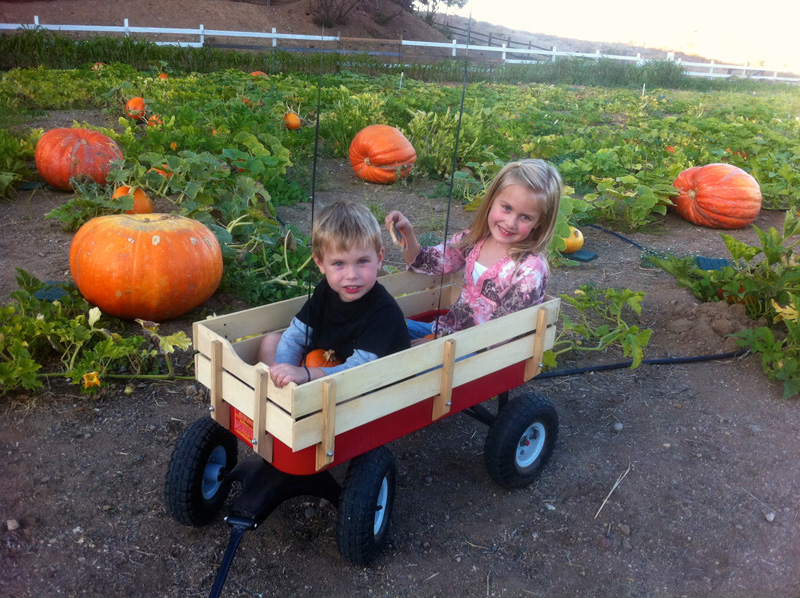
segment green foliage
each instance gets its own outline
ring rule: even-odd
[[[149,342],[139,334],[124,335],[112,330],[120,326],[119,321],[104,319],[99,309],[90,307],[73,285],[57,285],[65,293],[56,301],[36,299],[35,293],[48,286],[23,270],[17,269],[17,279],[20,289],[11,294],[13,301],[0,307],[0,396],[19,389],[33,390],[42,386],[42,377],[66,377],[86,392],[92,393],[109,378],[175,378],[170,356],[178,348],[189,349],[189,340],[183,332],[161,337],[150,331],[151,340],[156,337],[157,342]],[[168,370],[168,374],[158,374],[162,361],[160,355]]]
[[[26,162],[32,158],[35,147],[35,137],[39,136],[33,132],[29,138],[21,138],[13,135],[6,130],[0,129],[0,198],[10,196],[18,183],[31,175]]]
[[[782,305],[790,304],[792,296],[800,293],[800,261],[792,249],[800,242],[800,222],[795,209],[786,212],[781,232],[771,227],[766,233],[754,225],[761,246],[751,246],[723,232],[721,236],[731,256],[731,264],[720,269],[707,271],[696,266],[694,258],[671,256],[662,258],[654,257],[653,262],[674,276],[679,284],[687,288],[697,297],[705,301],[726,301],[730,303],[743,303],[750,318],[755,319],[764,317],[770,325],[778,321],[778,313],[774,307],[773,300]]]
[[[655,188],[640,183],[639,179],[633,175],[626,175],[612,179],[608,178],[600,179],[594,179],[597,184],[597,193],[586,194],[584,198],[590,205],[598,219],[616,223],[625,230],[631,230],[645,226],[656,221],[654,214],[665,215],[668,206],[673,205],[669,197],[678,193],[672,186],[660,185]]]
[[[638,368],[643,357],[643,350],[648,344],[653,330],[647,329],[640,330],[638,326],[629,324],[626,319],[630,317],[631,312],[637,316],[641,316],[641,302],[646,294],[642,292],[635,292],[629,289],[600,289],[592,284],[585,284],[575,290],[574,295],[559,295],[563,302],[561,314],[562,329],[555,340],[553,347],[544,354],[544,365],[551,368],[556,366],[558,356],[572,351],[605,352],[611,347],[621,347],[625,356],[632,357],[632,368]],[[565,307],[573,307],[578,312],[575,316]]]
[[[722,237],[732,259],[731,265],[709,271],[698,268],[691,257],[677,257],[653,258],[654,262],[675,277],[680,285],[690,289],[694,295],[705,301],[725,301],[732,304],[743,304],[749,317],[753,319],[763,318],[769,325],[747,329],[732,335],[740,345],[760,355],[763,369],[771,379],[782,381],[784,385],[784,397],[796,396],[800,390],[800,328],[797,310],[800,299],[800,261],[792,249],[800,242],[800,222],[795,209],[786,212],[782,231],[771,228],[765,232],[753,225],[761,245],[751,246],[723,233]]]

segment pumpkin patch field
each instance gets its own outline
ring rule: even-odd
[[[562,295],[562,322],[548,372],[519,390],[546,394],[558,408],[562,427],[551,464],[532,487],[519,491],[500,490],[485,474],[480,454],[486,429],[469,418],[452,417],[392,443],[398,459],[398,495],[388,548],[370,568],[346,565],[336,552],[334,506],[303,497],[285,503],[243,542],[225,588],[230,596],[791,596],[799,586],[800,407],[800,276],[794,247],[800,239],[800,95],[795,88],[760,86],[756,92],[619,89],[537,84],[469,83],[460,113],[461,89],[390,75],[268,73],[261,71],[178,72],[161,79],[118,62],[95,68],[95,61],[73,70],[19,69],[2,73],[0,95],[0,446],[4,454],[0,490],[0,594],[11,596],[207,596],[230,534],[222,520],[202,529],[184,528],[168,517],[162,496],[169,453],[185,427],[206,411],[208,396],[193,378],[190,338],[193,320],[305,294],[319,279],[310,251],[311,210],[339,198],[360,199],[381,220],[394,208],[408,214],[422,243],[433,243],[470,225],[486,183],[510,160],[534,157],[555,163],[566,183],[550,255],[550,295]],[[80,159],[40,144],[81,130],[92,154]],[[401,253],[384,231],[387,271],[402,267]],[[101,148],[108,149],[101,169],[95,162]]]

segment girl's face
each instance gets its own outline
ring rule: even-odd
[[[490,233],[495,242],[502,245],[512,245],[525,240],[538,225],[541,215],[541,204],[530,190],[518,184],[513,184],[505,187],[496,195],[488,214],[488,222]]]

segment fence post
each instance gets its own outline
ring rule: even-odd
[[[714,72],[714,66],[715,62],[713,59],[710,64],[709,73],[711,76]]]
[[[674,52],[668,52],[667,56],[667,60],[670,61],[674,61],[675,57],[675,56]]]
[[[749,65],[749,61],[746,61],[743,69],[742,70],[742,77],[745,78],[747,77],[747,72]]]
[[[491,33],[489,33],[488,38],[488,42],[487,44],[490,48],[492,45],[492,40],[493,34]]]
[[[272,29],[273,36],[272,41],[272,46],[276,48],[277,40],[275,36],[274,38],[274,34],[276,34],[276,29],[274,26]]]
[[[452,42],[453,45],[452,54],[451,54],[454,58],[456,55],[456,46],[457,40],[454,39]]]
[[[204,25],[200,23],[199,27],[200,33],[200,47],[204,47]]]
[[[39,18],[37,14],[35,17],[34,15],[34,26],[37,27],[38,27],[40,23],[39,22]]]
[[[506,52],[505,50],[508,44],[504,43],[502,45],[503,48],[502,57],[503,62],[507,61],[506,60]]]
[[[551,48],[552,55],[551,53],[551,62],[555,62],[556,58],[556,48],[557,47],[553,46]]]
[[[128,19],[126,17],[124,20],[125,36],[128,37],[130,36],[129,25]]]

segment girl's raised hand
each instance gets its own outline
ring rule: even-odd
[[[411,264],[420,250],[420,246],[415,237],[412,226],[407,217],[400,212],[395,210],[389,213],[385,220],[385,224],[393,239],[402,249],[403,257],[407,264]]]

